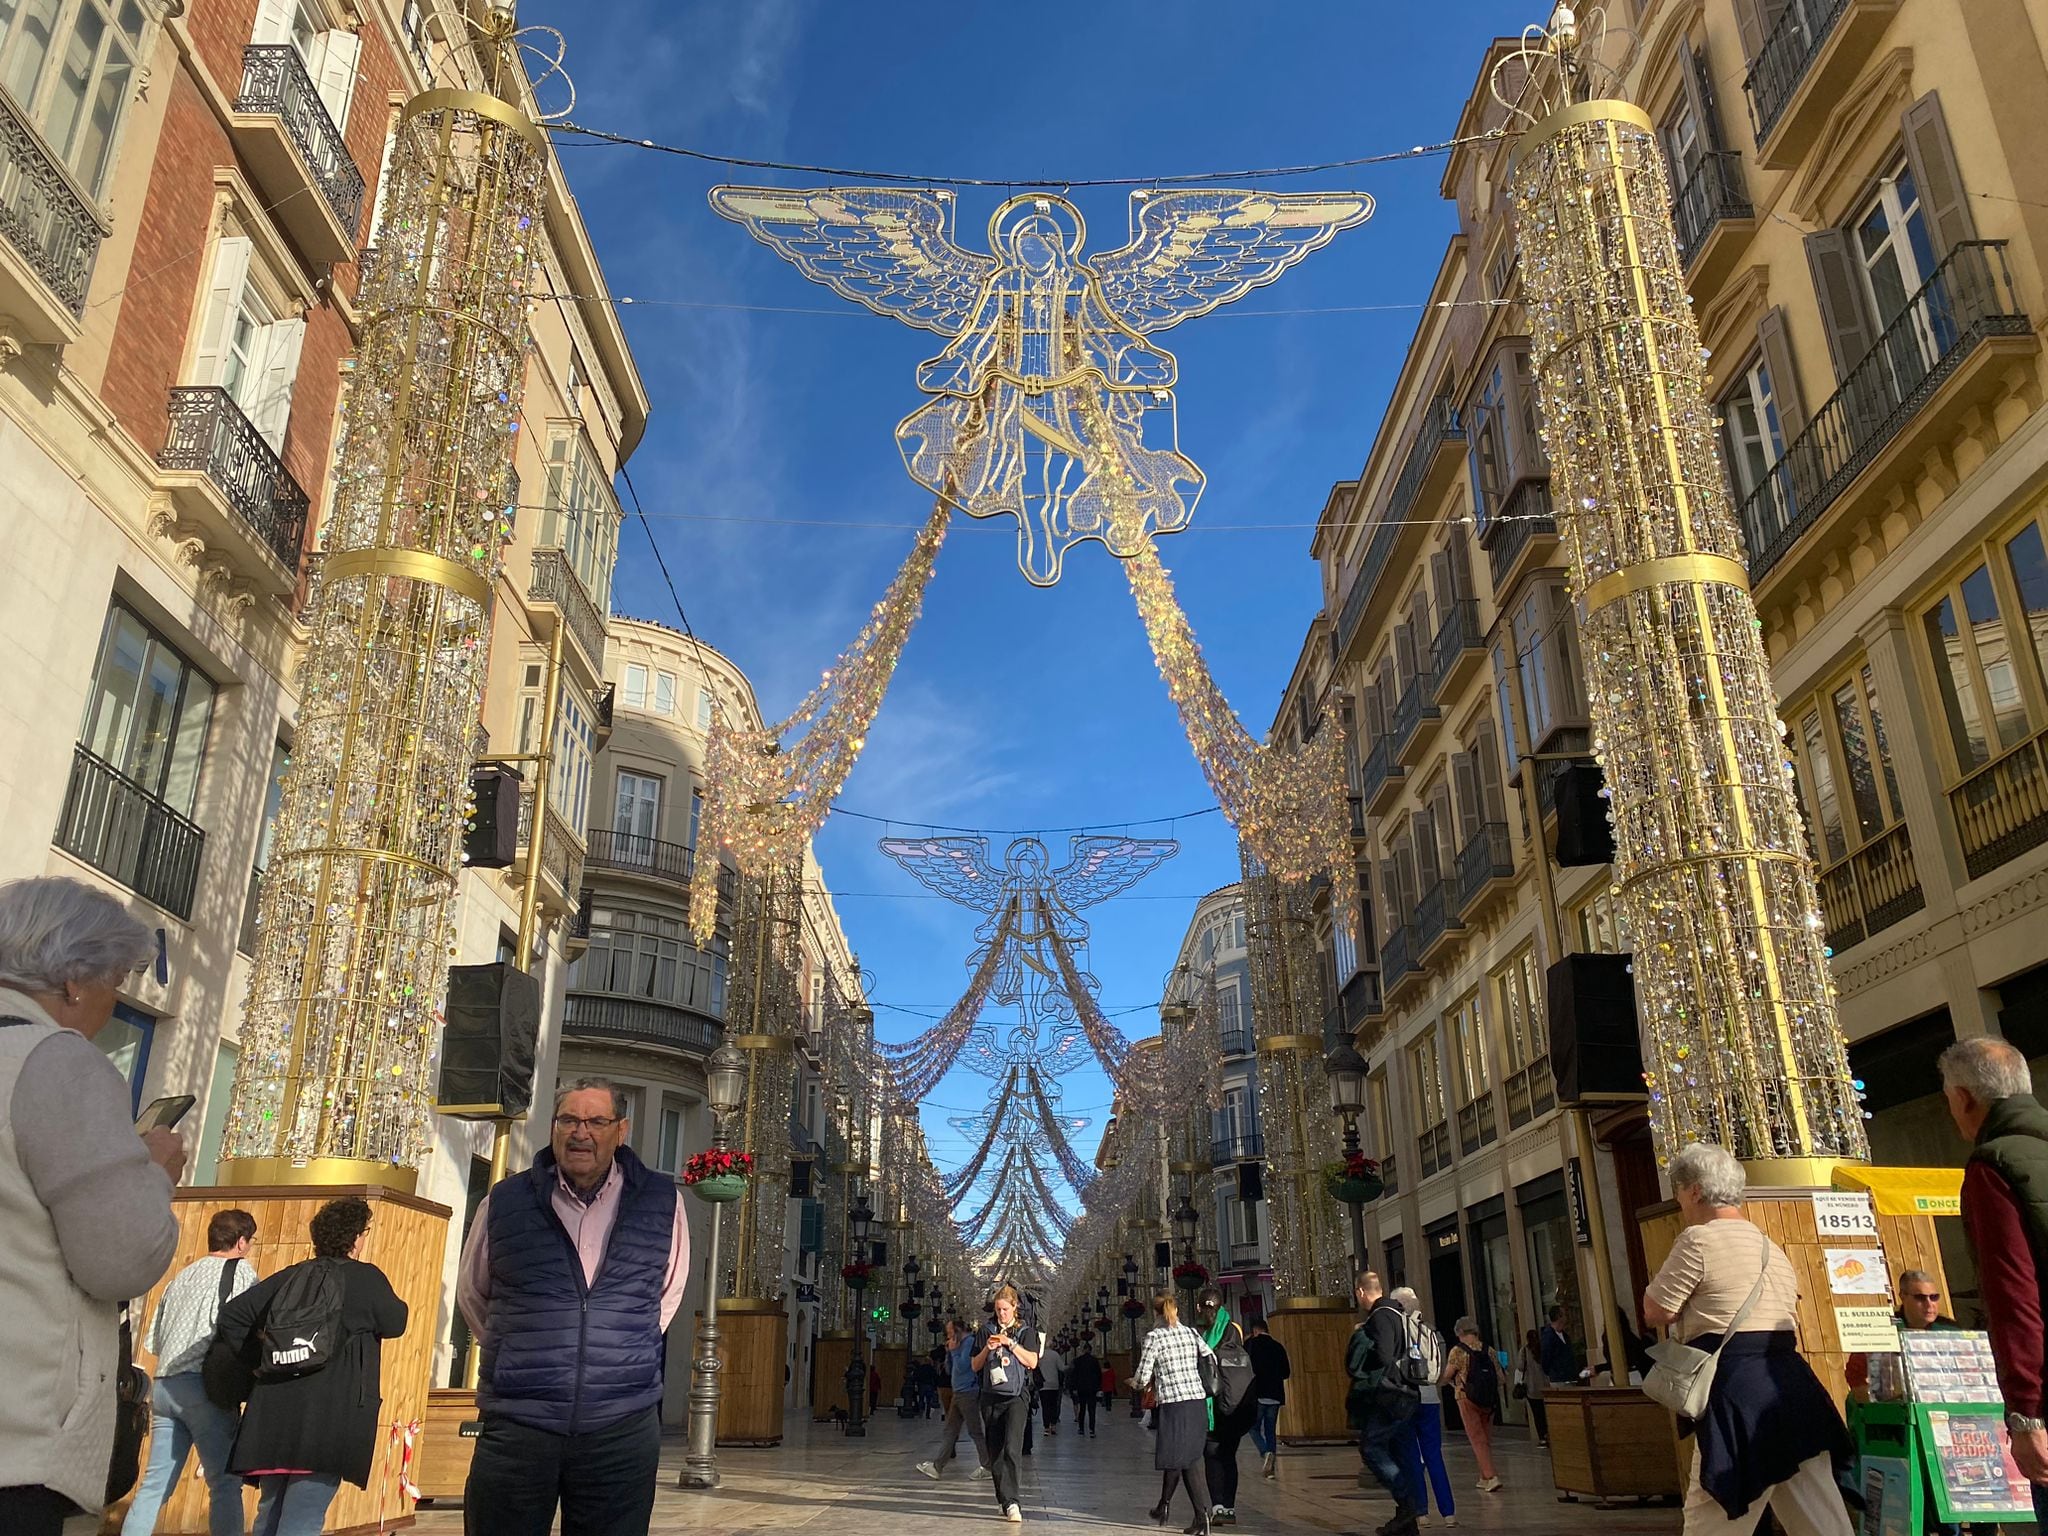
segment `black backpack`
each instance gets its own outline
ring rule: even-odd
[[[1474,1350],[1468,1348],[1466,1369],[1463,1386],[1464,1397],[1475,1406],[1491,1414],[1498,1407],[1500,1399],[1500,1380],[1497,1365],[1490,1350],[1485,1348]]]
[[[1223,1334],[1213,1351],[1216,1364],[1214,1394],[1218,1411],[1223,1414],[1230,1414],[1251,1398],[1255,1376],[1255,1368],[1241,1331],[1234,1322]]]
[[[341,1342],[344,1281],[339,1261],[315,1257],[292,1267],[282,1275],[257,1329],[253,1376],[257,1383],[281,1381],[308,1375],[325,1367],[337,1353]]]

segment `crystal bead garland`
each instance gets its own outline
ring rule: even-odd
[[[332,506],[304,617],[311,635],[300,670],[297,730],[260,897],[259,938],[240,1034],[242,1049],[224,1134],[224,1180],[276,1176],[280,1168],[334,1158],[385,1168],[387,1182],[405,1184],[428,1150],[433,1059],[454,936],[453,911],[489,635],[488,595],[511,524],[504,508],[527,348],[526,297],[538,257],[547,154],[544,136],[519,110],[491,97],[436,90],[416,98],[402,111],[391,153],[377,253],[362,282],[363,334],[350,382]]]
[[[732,1273],[735,1295],[764,1299],[776,1296],[784,1283],[784,1234],[790,1166],[789,1122],[793,1096],[795,1039],[804,1026],[800,981],[801,963],[802,865],[790,864],[762,878],[739,875],[732,907],[732,956],[728,971],[727,1040],[749,1053],[747,1098],[734,1127],[736,1147],[753,1155],[752,1175],[736,1219],[723,1224],[720,1273]]]
[[[1615,889],[1631,940],[1651,1115],[1661,1160],[1695,1141],[1716,1141],[1746,1161],[1868,1157],[1867,1133],[1840,1031],[1815,887],[1771,681],[1704,382],[1704,355],[1676,251],[1665,163],[1648,117],[1625,101],[1571,103],[1526,130],[1509,182],[1557,510],[1582,629],[1596,755],[1605,772],[1616,842]]]

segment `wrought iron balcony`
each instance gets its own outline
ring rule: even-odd
[[[607,681],[594,695],[594,727],[601,746],[614,730],[617,689],[615,683]]]
[[[314,255],[330,260],[353,258],[366,189],[365,178],[351,156],[340,129],[335,125],[297,48],[289,43],[248,45],[243,52],[243,73],[234,107],[238,119],[273,119],[299,164],[295,169],[282,165],[275,150],[268,154],[249,144],[252,165],[272,188],[293,170],[316,192],[326,230],[306,222],[304,212],[280,202],[277,216],[297,237],[316,236],[309,244]],[[333,249],[336,231],[344,248],[338,257]]]
[[[167,440],[155,459],[164,470],[194,472],[210,485],[247,530],[296,580],[310,504],[308,496],[226,390],[217,386],[179,386],[169,391]]]
[[[1717,226],[1728,220],[1754,218],[1753,208],[1743,189],[1739,154],[1731,149],[1705,152],[1696,168],[1674,192],[1672,209],[1680,264],[1689,271]]]
[[[1346,800],[1349,808],[1351,835],[1354,840],[1364,839],[1367,835],[1363,795],[1349,795]]]
[[[1848,4],[1850,0],[1795,0],[1786,6],[1749,65],[1743,84],[1749,99],[1756,140],[1760,145],[1770,136]]]
[[[1822,872],[1818,882],[1827,945],[1839,952],[1925,908],[1925,901],[1907,828],[1902,822]]]
[[[1416,909],[1415,929],[1418,956],[1426,960],[1444,939],[1463,929],[1463,923],[1457,912],[1451,880],[1441,880],[1423,892]]]
[[[1220,1032],[1220,1051],[1225,1056],[1247,1056],[1254,1052],[1255,1042],[1252,1030],[1244,1025],[1223,1028]]]
[[[2025,742],[1976,771],[1950,792],[1951,805],[1971,879],[1979,878],[2012,859],[2048,841],[2048,732]]]
[[[1398,1161],[1395,1154],[1388,1153],[1379,1158],[1380,1175],[1383,1187],[1383,1195],[1390,1195],[1398,1192],[1399,1187],[1398,1176]]]
[[[546,833],[541,854],[541,867],[544,877],[554,888],[552,898],[543,896],[544,903],[563,913],[571,910],[583,887],[585,847],[582,839],[560,815],[555,805],[551,803],[546,813]],[[531,856],[534,791],[530,788],[520,795],[516,854],[513,869],[516,878],[523,878],[527,859]]]
[[[1418,1163],[1421,1176],[1425,1178],[1450,1167],[1452,1162],[1450,1126],[1447,1120],[1439,1122],[1422,1133],[1417,1138]]]
[[[1422,724],[1441,719],[1441,712],[1431,696],[1432,678],[1419,672],[1409,683],[1397,702],[1392,717],[1390,735],[1396,753],[1405,763],[1409,752],[1419,739]]]
[[[1261,1161],[1264,1157],[1263,1136],[1259,1131],[1235,1133],[1213,1138],[1211,1145],[1212,1166],[1220,1167],[1228,1163]]]
[[[1891,322],[1740,507],[1752,580],[1761,579],[1886,447],[1980,343],[1992,336],[2030,337],[2030,321],[2016,304],[2003,241],[1960,242]]]
[[[1486,822],[1477,827],[1462,849],[1459,857],[1458,904],[1461,915],[1469,915],[1483,892],[1494,882],[1511,878],[1513,871],[1511,843],[1508,825],[1498,822]]]
[[[61,344],[76,339],[97,254],[105,233],[90,202],[75,186],[27,116],[0,89],[0,237],[26,270],[17,277],[13,262],[0,261],[0,309],[28,331],[25,339],[41,344]]]
[[[1432,692],[1438,702],[1469,673],[1469,664],[1476,664],[1483,651],[1483,637],[1478,620],[1478,603],[1474,598],[1458,598],[1450,603],[1436,632],[1432,646]]]
[[[1368,810],[1378,805],[1382,793],[1405,778],[1406,769],[1396,758],[1393,735],[1385,734],[1376,738],[1362,766],[1361,777],[1364,805]]]
[[[203,830],[148,789],[81,745],[76,749],[55,844],[181,920],[191,918],[205,840]]]
[[[615,870],[687,884],[693,878],[694,854],[690,846],[612,830],[593,830],[588,834],[586,860],[587,868]]]
[[[1479,541],[1486,550],[1495,594],[1498,599],[1509,590],[1519,570],[1522,556],[1537,539],[1554,539],[1557,531],[1552,509],[1548,475],[1525,478],[1511,488],[1498,515],[1490,518],[1480,530]]]
[[[563,549],[545,548],[533,552],[529,600],[559,609],[571,635],[597,675],[601,675],[605,653],[606,620],[573,569]]]
[[[587,887],[579,891],[576,908],[569,919],[564,932],[565,949],[572,954],[579,954],[588,949],[592,931],[595,908],[595,893]]]
[[[1408,977],[1420,975],[1416,930],[1404,924],[1391,930],[1381,943],[1381,980],[1386,993],[1391,997]]]
[[[1459,1141],[1461,1151],[1468,1156],[1496,1139],[1498,1134],[1494,1108],[1494,1094],[1490,1091],[1482,1093],[1460,1108],[1458,1113]]]
[[[720,1044],[723,1031],[719,1020],[687,1008],[649,999],[619,997],[571,991],[564,1000],[563,1030],[565,1035],[627,1041],[708,1056]]]
[[[1424,411],[1390,496],[1385,517],[1390,526],[1398,527],[1407,521],[1436,462],[1438,452],[1448,444],[1465,442],[1467,433],[1459,413],[1449,396],[1434,397]]]
[[[1547,1055],[1539,1054],[1524,1067],[1508,1077],[1504,1085],[1504,1091],[1510,1128],[1517,1129],[1553,1109],[1556,1102],[1553,1076]]]

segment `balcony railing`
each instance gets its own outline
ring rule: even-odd
[[[250,44],[243,51],[243,74],[234,110],[239,113],[278,116],[335,218],[353,238],[359,231],[366,180],[351,156],[295,46],[283,44]]]
[[[1377,1016],[1383,1011],[1380,974],[1373,969],[1361,969],[1344,982],[1340,995],[1340,1003],[1347,1028],[1355,1032],[1356,1028],[1363,1020]]]
[[[1435,634],[1432,646],[1432,691],[1439,694],[1461,657],[1482,647],[1482,635],[1478,620],[1478,603],[1473,597],[1452,600]]]
[[[1228,1163],[1261,1161],[1264,1157],[1263,1136],[1261,1132],[1239,1132],[1213,1138],[1211,1145],[1212,1165],[1220,1167]]]
[[[203,830],[140,784],[82,746],[77,746],[55,844],[181,920],[191,918],[205,839]]]
[[[1901,823],[1819,874],[1819,897],[1825,923],[1825,943],[1839,952],[1879,932],[1924,907],[1925,899],[1917,874],[1907,826]]]
[[[2038,735],[1970,775],[1949,794],[1970,878],[1979,878],[2008,861],[2048,841],[2048,733]]]
[[[1408,518],[1440,448],[1449,442],[1466,440],[1466,429],[1454,404],[1448,396],[1437,396],[1425,410],[1389,498],[1385,518],[1388,526],[1398,529]]]
[[[75,320],[82,318],[96,256],[104,235],[88,203],[78,194],[32,124],[4,91],[0,91],[0,233]]]
[[[1715,227],[1724,220],[1753,217],[1753,208],[1743,190],[1739,154],[1731,150],[1706,151],[1697,166],[1674,193],[1672,209],[1681,266],[1689,269]]]
[[[1398,1161],[1395,1154],[1387,1153],[1379,1159],[1380,1175],[1383,1187],[1383,1194],[1393,1194],[1398,1192]]]
[[[1513,872],[1511,842],[1508,825],[1498,822],[1487,822],[1478,826],[1461,851],[1459,861],[1459,910],[1461,914],[1468,911],[1481,891],[1493,880],[1510,878]]]
[[[1367,835],[1363,795],[1351,795],[1346,797],[1349,808],[1351,835],[1354,839],[1364,839]]]
[[[1503,1086],[1510,1128],[1518,1128],[1555,1108],[1554,1081],[1547,1056],[1538,1055],[1525,1067],[1509,1076]]]
[[[1480,543],[1487,549],[1490,570],[1497,595],[1503,591],[1524,549],[1538,536],[1555,536],[1556,530],[1547,475],[1522,479],[1510,490],[1498,514],[1488,520],[1479,532]]]
[[[1744,83],[1749,100],[1757,144],[1762,145],[1784,112],[1850,0],[1792,0],[1761,44],[1757,55],[1750,63]]]
[[[1496,1140],[1498,1135],[1492,1091],[1480,1094],[1458,1110],[1459,1139],[1461,1151],[1467,1155]]]
[[[1364,802],[1370,803],[1391,780],[1404,777],[1407,770],[1396,759],[1394,741],[1391,734],[1383,734],[1375,740],[1362,766],[1361,775]]]
[[[604,661],[606,625],[605,618],[587,592],[561,548],[547,548],[534,550],[529,599],[550,604],[561,609],[571,634],[595,667],[601,669]]]
[[[2003,241],[1960,242],[1894,319],[1740,507],[1752,580],[1767,573],[1899,432],[1982,339],[1996,335],[2027,336],[2031,325],[2014,297]]]
[[[653,876],[686,884],[692,879],[694,864],[693,849],[688,845],[663,841],[650,837],[608,830],[594,830],[588,834],[586,866]]]
[[[595,728],[600,735],[607,735],[614,729],[617,694],[616,683],[606,682],[596,693],[593,700]]]
[[[1440,719],[1441,712],[1431,697],[1432,680],[1418,672],[1401,695],[1393,712],[1390,734],[1397,752],[1406,748],[1424,721]]]
[[[565,937],[569,945],[587,948],[592,933],[595,910],[595,894],[587,887],[579,892],[576,909],[570,917],[566,928]]]
[[[203,472],[234,510],[290,572],[298,571],[309,505],[308,496],[226,390],[217,386],[180,386],[169,390],[167,440],[155,460],[164,469]]]
[[[546,835],[541,854],[541,866],[567,900],[572,899],[582,890],[585,854],[582,842],[551,803],[546,815]],[[531,848],[534,793],[529,791],[520,795],[517,842],[523,858]]]
[[[1252,1054],[1255,1045],[1253,1033],[1250,1028],[1240,1025],[1220,1030],[1220,1050],[1224,1056],[1244,1056]]]
[[[1450,880],[1440,880],[1422,894],[1416,910],[1415,931],[1418,944],[1418,954],[1429,951],[1433,945],[1451,931],[1461,929],[1463,925],[1453,910],[1453,896]]]
[[[1419,972],[1417,937],[1414,929],[1405,925],[1393,928],[1383,940],[1381,947],[1381,978],[1384,987],[1390,994],[1408,975]]]
[[[564,1034],[623,1040],[707,1055],[716,1049],[722,1037],[722,1027],[716,1019],[686,1008],[653,1000],[570,992],[565,999],[563,1021]]]
[[[1418,1164],[1421,1176],[1425,1178],[1450,1166],[1452,1160],[1450,1127],[1448,1121],[1441,1121],[1417,1137]]]

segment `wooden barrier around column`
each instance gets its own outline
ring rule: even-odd
[[[1344,1364],[1350,1335],[1359,1317],[1351,1302],[1335,1298],[1283,1299],[1267,1319],[1269,1331],[1288,1351],[1291,1373],[1277,1427],[1278,1437],[1290,1444],[1345,1441],[1355,1437],[1345,1409],[1350,1383]]]
[[[718,1445],[779,1445],[784,1433],[784,1369],[789,1319],[780,1302],[741,1298],[722,1299],[718,1308],[720,1375],[720,1395],[717,1437]]]
[[[904,1384],[908,1353],[905,1346],[896,1344],[882,1346],[874,1351],[875,1364],[880,1376],[881,1389],[873,1411],[876,1416],[892,1409],[899,1399]]]
[[[136,1361],[153,1374],[156,1362],[141,1343],[168,1280],[207,1251],[206,1230],[213,1213],[230,1207],[249,1211],[259,1228],[248,1258],[262,1279],[311,1256],[310,1218],[329,1200],[357,1195],[370,1203],[374,1216],[358,1256],[381,1270],[410,1311],[405,1335],[382,1343],[380,1373],[383,1401],[368,1488],[342,1483],[323,1528],[330,1533],[402,1528],[413,1524],[412,1501],[401,1492],[404,1430],[425,1420],[450,1209],[425,1199],[372,1186],[252,1186],[181,1188],[172,1197],[180,1231],[173,1264],[137,1312]],[[204,1536],[208,1529],[208,1493],[195,1455],[160,1511],[155,1530],[165,1536]],[[244,1494],[246,1521],[254,1523],[255,1494]],[[106,1529],[116,1528],[115,1511],[109,1511]]]
[[[850,1332],[841,1330],[821,1335],[816,1341],[813,1354],[811,1396],[813,1421],[823,1422],[831,1419],[833,1407],[847,1407],[844,1376],[852,1357],[853,1336]]]
[[[428,1392],[420,1449],[415,1461],[414,1481],[419,1488],[422,1502],[459,1500],[463,1497],[476,1440],[461,1434],[462,1425],[478,1420],[475,1390],[468,1388],[435,1388]]]

